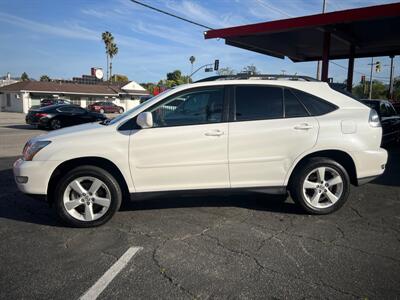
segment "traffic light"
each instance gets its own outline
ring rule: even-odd
[[[366,79],[365,75],[362,75],[361,78],[361,83],[364,84],[365,83],[365,79]]]
[[[214,63],[214,71],[217,71],[219,68],[219,61],[217,58]]]
[[[379,61],[377,61],[376,64],[375,68],[376,72],[380,72],[381,70],[381,65]]]

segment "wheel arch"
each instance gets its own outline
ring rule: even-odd
[[[52,173],[50,177],[49,183],[47,189],[47,198],[49,203],[52,204],[54,200],[54,194],[57,183],[62,177],[68,171],[76,167],[86,165],[95,166],[103,169],[110,173],[116,179],[119,184],[122,191],[123,199],[129,199],[129,191],[127,183],[123,175],[117,166],[111,161],[105,158],[93,156],[88,157],[84,157],[67,160],[58,165]]]
[[[337,162],[343,166],[349,175],[351,184],[357,185],[357,171],[354,159],[348,152],[342,150],[336,149],[332,149],[334,150],[328,149],[330,150],[320,150],[313,152],[307,154],[300,158],[294,165],[289,173],[289,175],[285,182],[289,188],[292,181],[295,173],[304,165],[309,158],[318,157],[328,158],[333,160]]]

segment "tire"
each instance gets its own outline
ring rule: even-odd
[[[307,213],[320,215],[332,213],[344,205],[348,198],[350,190],[350,179],[348,174],[344,167],[335,161],[327,158],[316,158],[309,159],[300,166],[297,170],[290,185],[290,193],[294,201],[302,207]]]
[[[102,115],[103,113],[104,115],[105,111],[104,109],[100,109],[99,111]]]
[[[55,209],[60,219],[68,226],[83,228],[99,226],[109,221],[114,214],[119,210],[122,199],[122,191],[116,179],[109,173],[101,168],[93,166],[80,166],[68,172],[58,183],[55,189],[54,198]],[[79,185],[75,184],[79,181]]]
[[[124,109],[122,108],[119,109],[119,114],[120,114],[124,113]]]
[[[54,119],[50,121],[50,127],[52,130],[56,130],[62,128],[62,123],[60,119]]]

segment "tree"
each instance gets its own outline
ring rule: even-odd
[[[167,73],[166,76],[167,77],[166,80],[160,80],[159,85],[169,88],[179,85],[192,82],[190,81],[192,80],[188,77],[190,76],[182,76],[182,74],[180,70],[175,70],[175,71]]]
[[[257,70],[256,66],[252,65],[249,65],[245,67],[242,70],[243,73],[248,73],[254,75],[259,74],[261,73]]]
[[[388,86],[377,80],[373,80],[372,84],[372,94],[371,98],[374,99],[387,99],[388,90]],[[364,98],[368,98],[369,96],[369,81],[366,81],[364,84],[360,82],[359,84],[352,89],[352,93],[357,97],[362,99]]]
[[[191,64],[191,73],[190,74],[194,73],[193,72],[193,67],[195,60],[196,60],[194,56],[190,56],[189,60]]]
[[[108,54],[110,58],[110,76],[112,79],[112,60],[115,55],[117,55],[118,51],[118,48],[116,44],[115,43],[111,43],[110,45]]]
[[[45,82],[50,82],[51,80],[49,76],[47,75],[43,75],[40,77],[40,81]]]
[[[107,80],[109,80],[112,76],[112,61],[113,57],[117,55],[118,51],[118,47],[117,46],[115,42],[114,44],[114,38],[112,34],[107,31],[102,33],[102,39],[105,45],[107,64]]]
[[[130,81],[129,80],[127,76],[125,75],[118,74],[114,74],[111,79],[112,82],[126,83]]]
[[[21,80],[24,81],[28,81],[29,79],[29,77],[27,73],[25,72],[23,72],[21,76]]]
[[[229,75],[235,75],[236,73],[236,71],[228,67],[224,67],[226,68],[221,68],[217,71],[218,75],[222,76]]]

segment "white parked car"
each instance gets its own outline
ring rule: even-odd
[[[217,189],[247,189],[284,194],[289,191],[293,199],[309,213],[326,214],[338,210],[348,198],[350,185],[358,185],[369,181],[383,173],[387,159],[387,152],[380,148],[382,131],[377,113],[363,104],[330,88],[326,83],[315,81],[265,79],[261,76],[257,78],[206,81],[181,86],[163,93],[108,122],[84,124],[59,130],[31,139],[23,149],[23,157],[14,163],[15,179],[20,190],[28,194],[47,195],[47,200],[53,203],[60,218],[72,226],[87,227],[103,224],[111,218],[125,199],[143,193],[171,191]]]

